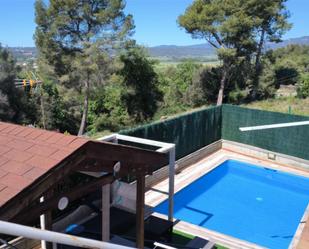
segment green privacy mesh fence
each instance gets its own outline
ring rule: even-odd
[[[166,142],[175,143],[176,145],[176,158],[178,159],[187,155],[203,147],[220,139],[221,137],[221,107],[212,107],[210,108],[204,109],[176,117],[175,118],[138,127],[134,129],[127,130],[119,132],[122,134]]]
[[[241,132],[238,127],[273,124],[278,123],[295,122],[300,121],[309,120],[309,117],[293,115],[288,114],[265,111],[250,109],[237,106],[227,105],[222,105],[222,138],[224,139],[238,142],[251,145],[273,151],[309,160],[309,126],[301,126],[281,128],[272,129]]]
[[[176,155],[177,159],[185,156],[203,147],[220,139],[225,139],[255,146],[276,152],[290,155],[309,160],[309,126],[303,126],[282,128],[243,132],[238,131],[240,127],[271,124],[309,120],[309,117],[264,111],[245,108],[237,106],[228,105],[224,105],[219,107],[213,107],[200,110],[199,111],[183,115],[164,121],[158,122],[128,130],[119,132],[123,134],[166,142],[171,142],[176,144]]]

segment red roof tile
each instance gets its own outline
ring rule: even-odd
[[[67,145],[71,143],[75,140],[75,137],[71,136],[65,136],[63,137],[56,142],[58,145]]]
[[[28,164],[18,162],[13,160],[9,160],[0,167],[1,170],[12,173],[16,174],[21,176],[21,175],[25,174],[25,173],[33,168],[34,167]]]
[[[48,143],[55,143],[63,137],[63,135],[61,134],[57,134],[56,132],[56,134],[50,137],[45,141]]]
[[[0,160],[1,158],[0,162],[0,166],[4,164],[8,161],[10,160],[0,156]],[[1,178],[1,174],[0,172],[0,176]]]
[[[41,130],[32,129],[34,130],[29,134],[25,137],[28,139],[35,139],[41,135],[45,133]]]
[[[17,128],[16,125],[9,125],[5,127],[6,128],[1,131],[2,132],[6,134],[10,133],[12,131]]]
[[[37,140],[44,141],[45,141],[49,138],[55,135],[55,133],[51,132],[49,133],[45,133],[41,134],[38,138],[37,136]]]
[[[37,145],[34,145],[28,149],[27,148],[27,152],[32,153],[38,155],[46,156],[47,157],[59,150],[56,148],[54,148],[50,146],[39,145],[35,144]]]
[[[56,165],[59,161],[46,157],[42,156],[34,155],[36,156],[31,157],[26,163],[31,165],[32,167],[36,167],[42,169],[50,169]]]
[[[29,179],[34,180],[45,173],[46,172],[48,171],[46,170],[35,167],[32,168],[32,169],[26,172],[23,176]]]
[[[6,203],[7,201],[8,200],[14,197],[19,191],[19,190],[8,187],[6,187],[0,191],[0,205],[2,205]]]
[[[0,144],[4,144],[4,145],[8,143],[8,142],[12,140],[9,138],[9,137],[1,135],[0,138]]]
[[[0,191],[7,187],[6,185],[0,184]]]
[[[0,169],[0,178],[8,174],[8,172]]]
[[[9,124],[4,123],[0,123],[0,131],[4,130],[5,128],[9,126]]]
[[[3,154],[4,157],[8,159],[13,159],[19,162],[24,162],[30,159],[33,155],[31,153],[25,152],[21,150],[16,149],[12,149],[7,152],[8,153]]]
[[[33,144],[20,139],[16,140],[11,140],[8,144],[7,142],[7,146],[8,146],[15,149],[24,151],[25,150],[31,147],[32,145],[33,147]]]
[[[34,131],[32,130],[34,129],[28,129],[26,128],[23,130],[19,133],[18,132],[18,137],[25,137]]]
[[[0,145],[0,155],[4,154],[9,151],[11,150],[11,148],[3,145]]]
[[[52,159],[59,161],[71,154],[71,151],[69,150],[57,150],[57,151],[49,156]]]
[[[31,182],[30,180],[26,178],[15,174],[9,173],[8,174],[1,178],[0,179],[0,184],[6,185],[8,187],[14,189],[21,190],[29,185]]]
[[[25,128],[21,126],[16,127],[15,129],[8,133],[14,135],[15,135],[23,131]]]
[[[71,142],[68,146],[70,147],[68,148],[75,149],[76,149],[80,147],[80,146],[84,144],[84,139],[82,138],[76,138],[75,140]]]
[[[87,142],[89,140],[71,135],[65,135],[60,133],[49,131],[23,126],[0,122],[0,207],[48,171],[57,165],[61,161]]]

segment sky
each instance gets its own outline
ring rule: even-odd
[[[169,45],[189,45],[202,43],[205,41],[192,39],[191,36],[178,26],[176,21],[178,16],[183,13],[193,0],[126,0],[127,4],[125,12],[133,15],[136,27],[134,37],[138,43],[146,46]],[[33,36],[35,28],[34,15],[34,0],[0,0],[0,42],[4,46],[34,46]],[[291,14],[290,22],[293,23],[293,28],[284,35],[284,39],[299,37],[309,35],[309,17],[308,13],[309,7],[309,0],[288,0],[287,6]]]

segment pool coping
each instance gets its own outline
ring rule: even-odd
[[[193,182],[217,167],[226,160],[236,160],[248,163],[260,167],[265,167],[302,176],[309,177],[309,171],[293,167],[262,158],[257,157],[250,155],[246,155],[240,152],[229,149],[222,148],[212,153],[198,161],[182,169],[182,171],[175,175],[175,193],[186,187]],[[183,221],[175,220],[176,225],[173,228],[193,235],[202,237],[216,243],[236,249],[249,248],[259,249],[265,247],[227,235],[208,229],[197,226]],[[145,200],[147,206],[154,207],[163,201],[167,199],[167,191],[168,179],[165,179],[152,187],[149,191],[146,192]],[[293,249],[297,247],[301,239],[302,233],[307,223],[309,223],[309,205],[308,205],[297,228],[288,248]],[[166,219],[168,216],[157,213],[151,214]],[[156,189],[157,186],[160,189]]]
[[[225,246],[232,249],[264,249],[267,247],[263,247],[248,241],[243,240],[218,232],[183,221],[175,219],[174,220],[174,229],[185,233],[200,237],[220,245]],[[155,212],[151,215],[167,220],[168,216]]]
[[[289,249],[293,249],[297,247],[301,239],[302,233],[304,231],[306,224],[309,220],[309,204],[308,204],[303,215],[297,228],[293,238],[289,246]]]

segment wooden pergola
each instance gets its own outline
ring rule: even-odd
[[[127,175],[131,175],[135,177],[137,182],[136,215],[136,239],[138,248],[144,248],[144,210],[145,176],[152,173],[161,165],[166,165],[168,162],[168,157],[166,153],[157,152],[123,145],[106,142],[100,142],[88,140],[78,148],[31,183],[2,205],[0,209],[0,219],[6,221],[22,224],[32,225],[41,215],[45,215],[46,230],[51,229],[52,222],[51,211],[57,208],[61,199],[66,198],[70,203],[99,189],[102,188],[102,240],[109,241],[109,219],[110,197],[110,184],[116,179]],[[95,178],[87,183],[58,194],[52,191],[57,184],[64,181],[71,175],[82,171],[101,173],[99,177]],[[115,167],[116,163],[118,167]]]

